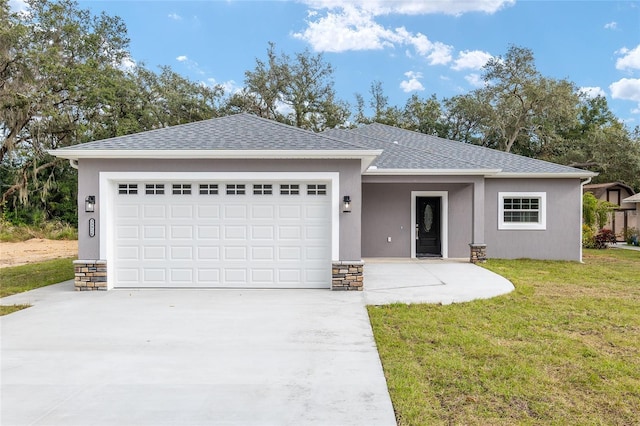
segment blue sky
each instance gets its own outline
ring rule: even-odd
[[[414,92],[424,98],[434,94],[440,99],[467,92],[477,87],[482,66],[490,56],[504,55],[510,44],[531,48],[535,54],[537,67],[545,76],[569,79],[589,93],[605,95],[613,112],[631,127],[640,125],[640,1],[587,1],[441,0],[436,1],[402,0],[346,0],[246,1],[242,0],[160,1],[80,1],[80,7],[120,16],[128,26],[133,61],[154,68],[160,65],[168,65],[181,74],[206,84],[222,84],[230,92],[243,86],[244,72],[254,68],[256,58],[265,58],[268,41],[276,42],[277,50],[290,54],[309,48],[312,52],[322,52],[335,69],[334,79],[339,98],[355,105],[354,92],[366,95],[373,80],[380,80],[391,105],[402,106]]]

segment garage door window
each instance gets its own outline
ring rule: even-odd
[[[280,187],[280,194],[283,195],[299,195],[299,184],[281,184]]]
[[[253,187],[253,194],[256,195],[272,195],[272,189],[273,185],[271,184],[254,184]]]
[[[226,187],[226,194],[229,195],[245,195],[246,191],[246,189],[245,184],[227,184]]]
[[[164,184],[146,184],[145,187],[145,194],[148,195],[163,195],[165,192],[164,188]]]
[[[327,185],[325,184],[308,184],[307,187],[307,194],[310,195],[327,195]]]
[[[202,195],[217,195],[218,193],[218,184],[200,184],[199,187],[199,194]]]
[[[136,184],[119,184],[118,187],[118,194],[123,195],[134,195],[138,193],[138,185]]]
[[[191,184],[173,184],[172,187],[172,194],[175,195],[190,195],[191,193]]]

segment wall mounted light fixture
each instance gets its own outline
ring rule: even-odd
[[[343,212],[346,213],[350,213],[351,211],[351,200],[350,196],[347,195],[343,197]]]
[[[95,205],[96,201],[94,195],[90,195],[85,198],[85,212],[94,212],[95,210]]]

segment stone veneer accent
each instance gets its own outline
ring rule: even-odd
[[[363,290],[364,278],[363,273],[364,265],[364,261],[340,261],[332,263],[332,290],[361,291]]]
[[[483,263],[487,260],[486,251],[486,244],[475,244],[471,243],[473,244],[469,244],[470,248],[470,262],[475,264],[476,263]]]
[[[107,264],[106,260],[75,260],[73,262],[75,270],[75,291],[107,290]]]

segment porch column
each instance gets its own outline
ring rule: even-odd
[[[486,245],[484,240],[485,236],[484,224],[485,208],[485,182],[483,177],[479,177],[474,180],[473,186],[472,209],[472,240],[470,244],[470,260],[472,263],[483,262],[486,258]]]

